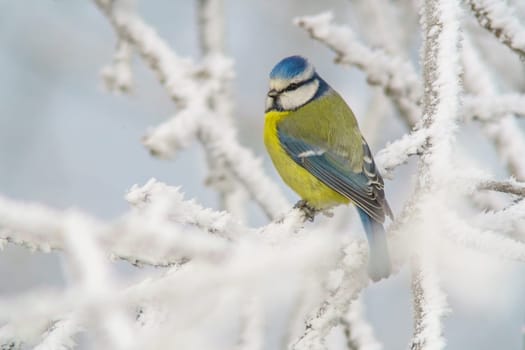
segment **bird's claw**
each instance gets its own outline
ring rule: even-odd
[[[308,221],[313,222],[316,214],[317,214],[318,210],[314,207],[310,206],[306,200],[299,200],[294,206],[294,208],[300,209],[303,213],[305,217]]]

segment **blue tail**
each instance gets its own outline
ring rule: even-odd
[[[390,262],[385,232],[382,224],[372,219],[366,212],[359,208],[357,208],[359,214],[365,231],[367,236],[370,250],[369,255],[369,261],[368,272],[371,279],[375,281],[388,277],[391,271]]]

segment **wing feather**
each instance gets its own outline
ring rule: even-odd
[[[375,166],[370,150],[366,142],[362,138],[364,160],[361,171],[357,172],[353,171],[350,160],[334,151],[326,149],[321,146],[316,146],[288,134],[278,129],[278,137],[283,148],[292,159],[333,190],[350,199],[376,221],[384,223],[385,213],[391,217],[391,211],[384,197],[383,181]]]

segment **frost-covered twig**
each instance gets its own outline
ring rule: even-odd
[[[209,109],[215,113],[206,117],[216,119],[220,117],[221,129],[232,128],[233,110],[233,96],[231,80],[233,76],[230,60],[225,56],[225,33],[224,0],[198,0],[199,41],[207,74],[207,81],[218,86],[210,90],[208,101]],[[212,140],[206,138],[206,131],[201,129],[206,125],[202,123],[197,136],[205,148],[209,170],[206,183],[217,191],[219,195],[219,207],[228,211],[244,222],[246,214],[245,206],[247,198],[246,193],[241,186],[236,186],[235,177],[230,170],[232,166],[222,157],[214,157]]]
[[[243,308],[242,312],[241,328],[240,337],[236,346],[236,350],[263,350],[264,338],[263,336],[265,324],[264,323],[264,311],[262,307],[260,298],[249,294],[246,298],[246,302],[241,304]]]
[[[445,342],[443,335],[442,326],[440,320],[448,311],[445,295],[441,292],[434,267],[435,261],[427,256],[418,256],[414,259],[412,274],[412,286],[414,309],[414,334],[410,346],[410,350],[441,349],[445,347]],[[428,253],[431,250],[427,250],[424,254]]]
[[[475,250],[496,258],[510,260],[525,262],[525,244],[514,239],[503,236],[500,232],[496,232],[485,229],[479,229],[468,224],[454,213],[450,211],[441,210],[444,236],[448,239],[464,247]]]
[[[417,124],[421,117],[420,108],[421,87],[419,78],[410,64],[397,57],[392,56],[379,49],[372,49],[359,42],[349,27],[333,24],[333,15],[329,13],[323,13],[315,16],[301,17],[294,20],[296,24],[307,31],[311,37],[323,43],[329,47],[337,54],[336,61],[348,65],[355,65],[366,73],[368,83],[381,86],[386,94],[391,98],[399,110],[407,126],[410,130]]]
[[[35,348],[34,346],[34,350],[51,350],[55,349],[66,350],[74,349],[77,345],[74,336],[82,330],[75,321],[68,319],[63,319],[53,323],[46,331],[42,336],[43,340]]]
[[[524,117],[525,115],[525,94],[514,94],[492,95],[468,95],[463,98],[463,118],[467,120],[473,119],[488,122],[495,121],[507,115],[512,114]]]
[[[453,153],[452,149],[455,139],[456,122],[458,117],[460,88],[459,79],[460,74],[458,49],[460,40],[459,19],[460,7],[456,0],[427,0],[422,3],[420,20],[424,39],[422,55],[425,93],[423,100],[423,125],[429,132],[426,147],[420,161],[418,187],[413,197],[413,223],[429,221],[435,214],[431,204],[446,201],[445,190],[454,177],[450,172],[450,160]],[[441,321],[447,308],[445,299],[439,285],[433,252],[433,244],[437,234],[431,229],[423,230],[423,226],[419,226],[422,234],[419,238],[412,264],[414,308],[414,332],[411,346],[412,350],[442,349],[444,345]]]
[[[525,61],[525,27],[521,21],[516,17],[516,13],[511,9],[506,1],[496,0],[467,0],[469,5],[480,25],[485,28],[493,34],[503,43],[518,54]]]
[[[382,350],[383,348],[382,344],[378,342],[375,337],[373,329],[369,323],[364,319],[363,310],[364,306],[360,297],[351,303],[349,311],[346,317],[341,320],[346,339],[347,339],[347,348],[350,350]]]
[[[476,215],[473,220],[472,225],[483,231],[494,232],[500,235],[504,235],[520,242],[525,242],[525,200],[520,200],[510,205],[499,210],[486,211]]]
[[[169,186],[154,179],[150,179],[145,185],[141,186],[135,185],[130,189],[126,195],[126,200],[139,211],[143,211],[152,206],[156,206],[158,208],[165,207],[165,219],[174,222],[192,225],[209,232],[230,239],[235,239],[241,235],[245,235],[250,230],[244,226],[235,218],[229,213],[225,211],[216,211],[204,207],[193,200],[185,200],[183,194],[178,187]],[[152,211],[156,210],[152,208],[148,209]]]
[[[309,316],[306,322],[306,328],[304,334],[293,344],[292,349],[297,350],[318,349],[322,348],[326,337],[331,329],[339,324],[341,318],[344,317],[351,303],[368,284],[368,278],[366,270],[367,256],[367,249],[364,242],[353,242],[345,248],[344,255],[338,269],[333,271],[331,284],[333,289],[327,299],[323,301],[322,305]]]
[[[180,57],[160,38],[156,32],[145,23],[130,9],[126,5],[127,1],[123,0],[108,1],[102,0],[94,0],[106,15],[112,24],[120,39],[130,43],[157,74],[158,78],[165,87],[172,98],[182,110],[172,120],[149,132],[144,138],[143,143],[158,157],[170,157],[182,147],[187,146],[192,139],[198,138],[207,152],[215,152],[207,157],[217,162],[221,161],[243,186],[251,197],[256,201],[270,218],[276,218],[289,208],[289,204],[277,186],[265,175],[259,162],[252,154],[238,143],[233,127],[226,125],[228,118],[222,115],[230,106],[221,105],[216,108],[218,98],[223,97],[225,92],[225,84],[233,75],[231,61],[214,52],[205,65],[199,66],[188,60]],[[204,29],[202,36],[217,35],[217,25],[208,23],[212,28]],[[204,45],[211,48],[215,39],[211,39]],[[203,2],[202,4],[206,10],[211,3]],[[184,117],[180,122],[178,117]]]
[[[522,197],[525,197],[525,184],[516,181],[512,179],[505,181],[485,181],[479,184],[478,188],[482,190],[488,190],[502,192],[511,194]]]
[[[522,154],[525,154],[525,140],[518,124],[512,114],[506,114],[497,121],[489,123],[482,123],[481,127],[484,133],[492,142],[498,154],[506,166],[510,175],[514,176],[519,180],[525,180],[525,159]],[[462,60],[464,71],[464,84],[466,89],[470,92],[480,96],[493,95],[498,92],[496,89],[497,84],[492,71],[483,61],[469,36],[465,34],[462,53]]]
[[[399,139],[389,144],[383,149],[376,154],[375,158],[376,164],[382,175],[387,178],[391,178],[393,170],[398,166],[407,162],[410,157],[416,155],[420,156],[423,152],[423,149],[426,143],[428,135],[428,129],[418,129],[409,134],[404,135]]]
[[[133,87],[133,79],[131,71],[131,63],[133,51],[130,44],[125,40],[119,39],[117,43],[117,47],[111,63],[104,67],[101,74],[108,91],[128,93]]]
[[[38,299],[33,295],[27,297],[15,296],[13,300],[0,300],[0,323],[15,314],[27,320],[42,315],[52,318],[72,309],[84,316],[86,310],[94,310],[90,317],[96,319],[105,317],[100,311],[109,310],[111,305],[120,304],[131,310],[144,303],[158,305],[164,310],[170,310],[162,320],[149,318],[145,321],[153,327],[160,327],[166,334],[160,333],[165,337],[157,339],[158,343],[167,342],[168,334],[177,333],[177,341],[182,344],[190,339],[184,332],[175,332],[191,325],[175,323],[176,330],[172,328],[174,324],[169,322],[177,318],[187,319],[195,317],[195,306],[211,297],[214,305],[226,295],[231,295],[232,291],[247,296],[255,295],[253,291],[262,290],[268,281],[296,281],[298,289],[307,289],[318,288],[318,283],[334,264],[339,247],[338,242],[329,237],[311,234],[282,240],[279,245],[258,240],[253,240],[248,237],[234,246],[228,258],[218,262],[198,261],[182,266],[178,271],[155,278],[149,278],[127,289],[112,289],[107,293],[101,293],[94,299],[87,288],[80,288],[67,293],[38,293]],[[136,349],[150,339],[146,329],[136,329]],[[205,307],[205,315],[209,313],[209,307]],[[93,255],[87,254],[86,259],[90,259]]]
[[[182,261],[195,255],[215,259],[223,254],[228,246],[226,241],[218,237],[214,237],[197,229],[184,228],[175,222],[170,220],[170,206],[163,206],[164,202],[141,212],[132,212],[110,224],[106,224],[87,215],[71,210],[62,211],[50,209],[41,205],[15,201],[0,197],[0,240],[27,247],[32,250],[48,252],[52,250],[64,250],[66,246],[66,224],[73,220],[81,227],[89,227],[93,229],[85,234],[90,235],[101,244],[105,254],[137,264],[145,264],[157,266],[168,266]],[[206,230],[213,231],[213,225]],[[175,198],[181,195],[175,193]],[[164,200],[169,201],[169,195]],[[18,214],[24,212],[23,217]],[[146,242],[148,249],[144,249]]]

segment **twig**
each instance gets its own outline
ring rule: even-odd
[[[72,219],[80,227],[89,227],[93,229],[85,234],[92,236],[101,245],[106,255],[125,260],[138,265],[168,266],[181,262],[195,254],[214,259],[222,255],[229,244],[222,238],[214,237],[195,229],[184,228],[169,220],[169,211],[159,211],[162,204],[141,213],[129,213],[113,223],[106,224],[87,215],[73,210],[59,211],[36,204],[19,202],[0,197],[0,239],[34,250],[46,252],[53,250],[64,250],[66,246],[66,223],[71,224]],[[143,249],[146,242],[149,249]],[[24,213],[23,218],[19,213]]]
[[[173,120],[148,133],[142,142],[158,157],[170,157],[181,148],[188,145],[195,137],[202,143],[208,155],[208,159],[224,164],[228,170],[244,187],[253,200],[258,203],[269,218],[275,219],[289,208],[289,204],[277,186],[265,175],[259,162],[251,153],[239,144],[232,126],[224,122],[229,119],[223,115],[229,106],[218,105],[217,98],[224,96],[226,83],[233,75],[231,60],[214,53],[218,48],[214,46],[213,64],[200,67],[188,60],[180,57],[159,37],[155,31],[130,10],[119,5],[121,1],[94,0],[112,24],[119,38],[130,43],[157,74],[159,79],[184,115],[184,119],[176,121],[180,116],[175,116]],[[217,25],[206,22],[214,28],[207,27],[203,32],[203,37],[217,30]],[[204,47],[210,47],[211,43],[207,42]],[[206,1],[202,6],[208,6]]]
[[[440,349],[444,348],[445,344],[442,332],[442,326],[440,321],[448,312],[445,295],[441,292],[437,278],[436,273],[433,269],[433,261],[427,257],[417,256],[414,260],[412,267],[412,288],[414,307],[414,334],[410,346],[410,350]],[[423,254],[427,253],[431,250],[427,250]]]
[[[340,283],[334,291],[330,293],[329,297],[308,317],[304,334],[293,344],[292,349],[297,350],[303,350],[315,348],[322,348],[326,337],[331,329],[339,324],[340,319],[346,314],[352,301],[357,298],[362,289],[368,284],[368,277],[366,272],[367,254],[367,248],[361,243],[356,242],[347,246],[345,250],[345,255],[342,259],[340,267],[343,273]]]
[[[491,140],[499,156],[505,164],[510,176],[514,176],[519,180],[525,180],[525,159],[523,155],[525,152],[525,140],[514,115],[508,114],[491,123],[481,123],[483,133]],[[463,44],[462,59],[464,70],[464,84],[466,89],[473,94],[482,96],[491,95],[498,93],[496,89],[496,78],[490,68],[483,61],[477,49],[473,46],[472,41],[469,36],[465,33]]]
[[[419,121],[421,116],[420,97],[421,86],[419,78],[410,64],[398,57],[394,57],[379,49],[371,49],[357,40],[354,33],[349,27],[333,24],[333,15],[329,13],[324,13],[314,16],[296,18],[294,23],[307,31],[311,37],[325,44],[336,53],[336,62],[348,65],[354,65],[366,73],[368,82],[372,85],[378,85],[382,87],[386,95],[390,97],[397,107],[408,129],[412,129]]]
[[[362,298],[358,298],[351,303],[348,313],[341,321],[347,342],[347,348],[353,350],[379,350],[383,349],[383,345],[376,340],[373,329],[364,317],[363,312],[364,308]]]
[[[498,191],[499,192],[507,193],[522,197],[525,197],[525,184],[516,181],[512,179],[505,181],[485,181],[479,184],[478,188],[482,190]]]
[[[471,9],[480,25],[489,31],[504,44],[518,54],[522,60],[525,60],[525,27],[519,21],[514,12],[505,1],[493,0],[468,0]]]
[[[463,112],[462,112],[464,119],[468,120],[472,119],[484,122],[496,122],[503,117],[512,114],[522,117],[525,117],[525,95],[521,94],[505,94],[501,95],[468,95],[463,98]]]
[[[413,210],[414,227],[418,221],[421,229],[424,229],[422,223],[431,218],[435,213],[429,204],[445,202],[446,198],[444,191],[453,178],[449,171],[449,164],[455,139],[456,122],[458,117],[460,88],[459,81],[459,52],[458,48],[460,39],[459,22],[459,3],[454,0],[427,0],[422,3],[420,20],[424,37],[422,60],[425,94],[423,100],[423,124],[428,130],[427,145],[420,160],[418,188],[407,206],[416,204]],[[431,230],[420,230],[426,234],[420,237],[417,251],[412,259],[412,273],[415,321],[411,349],[416,350],[442,349],[444,345],[441,321],[447,308],[444,296],[439,286],[432,246],[436,234]]]

